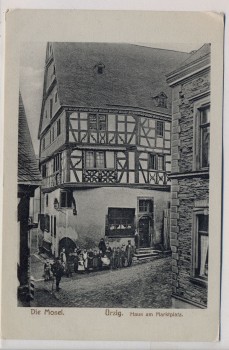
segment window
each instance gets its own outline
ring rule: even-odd
[[[49,232],[50,230],[50,219],[49,215],[46,214],[45,217],[45,231]]]
[[[167,108],[167,97],[165,93],[161,92],[160,94],[152,98],[155,100],[155,105],[158,107]]]
[[[153,201],[150,199],[139,199],[139,213],[152,213],[153,211]]]
[[[106,115],[104,114],[98,114],[100,115],[93,114],[89,114],[88,118],[89,124],[89,130],[93,130],[105,131],[106,129],[107,122],[106,119]]]
[[[163,137],[164,135],[164,123],[160,121],[157,121],[156,124],[156,133],[157,137]]]
[[[45,230],[45,215],[43,214],[38,214],[38,220],[40,224],[40,228],[42,232],[43,231]]]
[[[156,154],[149,154],[149,169],[156,170],[157,170],[156,159]]]
[[[56,216],[54,216],[53,221],[53,232],[55,238],[56,236]]]
[[[199,101],[194,108],[195,118],[194,149],[194,153],[193,164],[194,170],[203,169],[208,169],[210,164],[210,107],[209,103],[201,104]]]
[[[193,275],[192,277],[206,281],[208,277],[208,255],[209,237],[208,228],[209,224],[209,220],[208,209],[202,209],[194,210],[193,231]]]
[[[97,130],[97,115],[95,114],[89,114],[89,130]]]
[[[44,151],[45,147],[45,136],[42,141],[42,148]]]
[[[52,118],[53,104],[53,99],[50,99],[50,120]]]
[[[55,104],[57,101],[57,91],[55,94]]]
[[[57,124],[57,135],[58,137],[61,133],[61,121],[62,120],[58,119]]]
[[[160,107],[167,108],[167,98],[161,95],[160,97],[159,95],[158,102],[158,106]]]
[[[60,206],[63,208],[71,208],[72,206],[72,193],[69,191],[61,191],[60,196]]]
[[[53,126],[52,128],[52,143],[54,141],[55,137],[55,130]]]
[[[46,207],[48,207],[48,194],[46,194]]]
[[[96,168],[105,168],[105,165],[104,152],[95,152],[96,159],[95,157],[96,163],[95,161]]]
[[[102,115],[102,114],[98,116],[98,129],[103,131],[106,130],[106,115]]]
[[[101,63],[96,64],[94,68],[94,70],[95,68],[98,74],[103,74],[104,73],[105,65],[104,64],[100,62]]]
[[[51,216],[51,227],[50,232],[51,230],[51,235],[53,235],[53,216]]]
[[[163,171],[165,170],[165,166],[164,155],[159,155],[151,153],[149,155],[149,170],[154,170]]]
[[[158,155],[157,159],[158,157],[158,162],[157,169],[160,171],[164,171],[164,156],[160,155]]]
[[[43,164],[41,170],[42,168],[42,176],[44,179],[47,175],[47,168],[45,163],[44,166]]]
[[[54,156],[53,161],[53,171],[54,173],[58,171],[59,171],[60,167],[61,160],[61,156],[60,154],[56,154],[58,155]]]
[[[104,67],[100,65],[99,67],[98,65],[98,71],[97,69],[98,73],[99,74],[103,74],[103,71]]]
[[[89,168],[87,169],[93,168],[102,169],[106,168],[105,159],[105,152],[103,151],[86,151],[85,154],[85,168]]]
[[[209,106],[200,110],[200,158],[201,168],[209,167],[209,160],[210,140],[210,108]]]
[[[135,209],[133,208],[108,208],[108,214],[106,220],[106,235],[113,236],[129,236],[134,235],[135,226],[134,225],[135,213]]]
[[[45,117],[47,120],[47,109],[45,112]]]

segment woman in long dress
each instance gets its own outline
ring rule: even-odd
[[[89,269],[88,268],[88,254],[86,249],[84,249],[83,254],[83,258],[85,270]]]

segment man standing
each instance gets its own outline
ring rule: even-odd
[[[61,280],[61,278],[63,274],[63,267],[61,263],[59,258],[57,258],[52,266],[52,270],[53,274],[56,279],[56,291],[59,291],[60,289],[59,285]]]
[[[132,265],[132,261],[134,252],[134,248],[131,243],[131,240],[128,240],[128,243],[126,247],[127,263],[128,266],[131,266]]]

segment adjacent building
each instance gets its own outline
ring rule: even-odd
[[[68,250],[74,249],[76,244],[87,248],[97,246],[101,237],[105,237],[113,245],[120,245],[134,239],[135,230],[139,230],[141,247],[163,247],[168,238],[164,235],[170,200],[170,182],[168,178],[171,168],[171,89],[167,84],[165,75],[173,70],[191,55],[185,53],[126,44],[84,43],[47,43],[42,107],[39,128],[40,150],[40,168],[42,173],[41,202],[41,217],[40,226],[44,234],[43,247],[54,255],[58,255],[63,245]]]
[[[209,164],[210,118],[210,44],[206,44],[188,58],[181,66],[168,75],[168,83],[172,90],[172,131],[171,148],[172,152],[171,187],[171,234],[173,293],[174,307],[180,307],[184,308],[195,307],[203,308],[207,306],[208,268],[208,231],[209,199]]]
[[[19,114],[18,137],[18,228],[19,238],[18,263],[19,292],[27,296],[28,292],[29,274],[30,239],[30,235],[29,233],[31,226],[29,208],[30,210],[30,199],[34,196],[34,192],[41,184],[41,175],[39,171],[38,164],[35,155],[29,129],[25,112],[22,99],[20,93],[19,98]]]

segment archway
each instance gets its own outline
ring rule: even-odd
[[[73,252],[76,247],[76,245],[73,240],[67,237],[62,238],[59,242],[59,255],[63,248],[65,248],[66,255],[70,254],[69,253]]]

